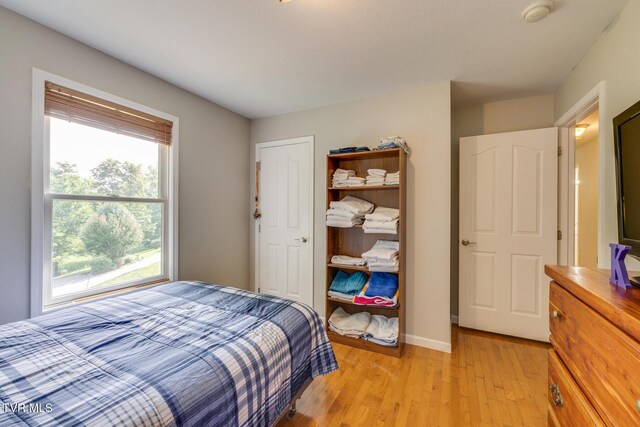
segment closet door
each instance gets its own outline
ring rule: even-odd
[[[459,322],[460,326],[548,342],[548,281],[543,272],[544,264],[557,264],[557,160],[558,132],[556,128],[460,138],[460,163]]]
[[[259,180],[259,198],[261,217],[257,222],[256,233],[256,291],[261,292],[312,305],[313,218],[313,145],[311,136],[262,144],[258,144],[256,152],[260,167]]]

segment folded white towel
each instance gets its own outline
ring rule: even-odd
[[[367,219],[364,223],[363,228],[366,228],[384,230],[396,231],[399,219],[394,219],[389,221],[387,220],[383,221],[373,220]]]
[[[349,177],[349,178],[346,182],[346,186],[351,187],[356,187],[365,185],[366,181],[366,179],[365,178],[357,177]]]
[[[363,258],[371,259],[392,260],[398,255],[398,249],[388,248],[375,248],[375,247],[370,250],[362,254]]]
[[[338,209],[330,208],[326,213],[327,217],[333,216],[335,217],[348,218],[346,219],[362,218],[365,216],[361,214],[357,214],[349,211]]]
[[[335,217],[327,217],[326,225],[330,227],[345,228],[350,228],[354,226],[362,223],[362,219],[356,218],[350,220],[345,218]]]
[[[352,257],[344,255],[335,255],[331,257],[331,262],[335,264],[347,265],[360,266],[365,265],[366,261],[362,258]]]
[[[358,214],[365,214],[369,213],[373,211],[374,205],[367,201],[351,196],[345,196],[342,200],[338,201],[330,201],[330,208],[344,210]]]
[[[368,270],[374,272],[397,272],[399,269],[399,260],[396,260],[390,263],[381,261],[368,261]]]
[[[362,224],[362,219],[357,217],[351,218],[347,218],[335,216],[330,215],[326,217],[327,224],[333,223],[342,224],[351,224],[351,226],[355,225],[359,225]]]
[[[388,340],[390,341],[398,339],[399,329],[398,317],[393,317],[389,318],[381,315],[372,315],[368,326],[365,332],[365,335],[382,340]]]
[[[395,235],[397,234],[397,230],[393,230],[378,228],[373,228],[367,227],[369,228],[363,228],[365,234],[386,234]]]
[[[396,267],[399,263],[398,259],[397,255],[390,259],[375,258],[367,257],[363,257],[364,260],[366,260],[369,266]]]
[[[353,302],[354,296],[335,291],[328,291],[328,295],[329,297]]]
[[[383,169],[377,169],[373,168],[367,170],[368,174],[371,175],[384,177],[387,173],[387,171]]]
[[[398,257],[399,251],[399,241],[378,240],[374,246],[368,251],[362,254],[363,259],[367,262],[370,271],[391,272],[397,272],[399,269],[399,261]]]
[[[388,240],[378,240],[371,249],[394,249],[399,250],[399,243],[398,241]]]
[[[365,214],[365,219],[373,221],[379,221],[383,222],[392,221],[399,218],[399,210],[394,208],[383,207],[379,206],[380,207],[375,208],[374,212],[369,214]]]
[[[331,330],[343,335],[349,335],[362,336],[365,332],[371,320],[371,314],[367,312],[361,312],[351,315],[339,307],[330,315],[328,322]]]
[[[390,267],[382,266],[376,266],[372,267],[369,267],[369,271],[374,272],[380,272],[397,273],[399,270],[399,266]]]
[[[389,173],[385,176],[385,180],[384,185],[399,185],[400,181],[400,172],[398,171],[399,172]]]
[[[355,171],[353,170],[347,170],[339,168],[335,170],[333,176],[340,175],[356,176],[355,175]]]

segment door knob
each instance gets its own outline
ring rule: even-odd
[[[477,242],[473,242],[466,239],[463,239],[461,242],[462,245],[465,246],[473,245],[477,244]]]
[[[307,237],[302,237],[298,238],[293,239],[295,240],[303,243],[305,243],[309,240],[308,239]]]

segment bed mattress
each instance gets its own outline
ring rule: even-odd
[[[299,390],[313,378],[337,370],[337,363],[318,315],[306,305],[274,297],[206,283],[182,281],[159,285],[134,292],[78,305],[28,320],[0,326],[0,425],[119,425],[152,426],[194,425],[227,426],[268,426],[273,424]]]

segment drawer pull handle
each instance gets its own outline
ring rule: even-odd
[[[639,413],[640,411],[640,399],[636,400],[636,408]]]
[[[558,311],[554,309],[553,311],[552,309],[552,317],[557,318],[555,319],[560,319],[562,316],[562,314]]]
[[[550,387],[551,393],[552,391],[553,403],[558,407],[562,407],[564,403],[564,401],[561,395],[559,387],[556,384],[552,384]]]

